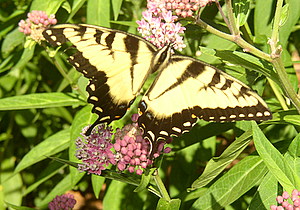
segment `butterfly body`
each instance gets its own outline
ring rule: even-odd
[[[82,25],[62,24],[48,29],[43,32],[45,39],[54,47],[70,41],[78,51],[69,58],[69,62],[90,81],[87,88],[89,94],[88,102],[94,105],[93,112],[100,116],[87,132],[88,135],[94,126],[104,122],[109,123],[122,117],[140,92],[146,80],[150,74],[157,72],[157,76],[142,98],[139,104],[139,112],[140,116],[138,120],[139,126],[144,130],[144,137],[154,142],[160,139],[165,139],[173,135],[177,136],[190,130],[199,118],[207,121],[226,122],[241,120],[253,120],[260,121],[270,119],[271,113],[263,99],[244,84],[238,80],[210,65],[190,57],[172,54],[171,44],[158,50],[154,45],[138,36],[121,31],[90,25]]]

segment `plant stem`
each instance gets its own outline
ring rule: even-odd
[[[283,0],[277,0],[272,33],[271,40],[270,38],[269,43],[271,50],[272,63],[277,73],[283,88],[298,111],[300,114],[300,100],[298,96],[292,86],[288,78],[282,59],[281,52],[282,50],[280,45],[278,45],[279,38],[279,34],[280,20],[282,10]]]
[[[279,28],[281,12],[282,10],[283,0],[277,0],[277,3],[275,13],[273,25],[273,28],[271,38],[275,44],[275,48],[277,44],[279,39],[278,36],[279,38]]]
[[[277,57],[279,58],[274,58],[272,62],[274,67],[276,70],[282,84],[282,86],[286,93],[289,97],[292,102],[295,106],[299,114],[300,112],[300,101],[298,96],[294,90],[288,78],[282,61],[281,57]]]
[[[221,16],[223,17],[224,21],[229,29],[232,35],[233,33],[233,27],[232,29],[231,25],[223,11],[221,6],[218,0],[215,1],[215,2],[217,6],[219,11],[220,11]]]
[[[231,1],[233,0],[226,0],[225,2],[227,10],[227,12],[229,23],[230,30],[232,35],[236,36],[240,36],[239,29],[236,24],[235,21],[234,17],[232,4]]]
[[[281,108],[282,106],[283,110],[287,110],[289,109],[287,105],[286,106],[286,101],[279,89],[278,85],[274,81],[269,78],[267,78],[268,81],[276,97],[281,105]]]
[[[270,61],[272,60],[270,55],[256,48],[252,45],[247,42],[239,35],[236,36],[225,33],[209,25],[203,21],[199,18],[196,20],[196,24],[204,28],[209,32],[214,34],[227,40],[234,42],[238,45],[244,49],[244,51],[251,53],[255,55],[268,61]]]
[[[166,199],[167,201],[171,201],[171,199],[165,187],[165,186],[160,177],[158,174],[158,172],[155,176],[154,174],[154,179],[161,194],[162,198]]]

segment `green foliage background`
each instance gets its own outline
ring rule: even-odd
[[[180,53],[195,57],[196,51],[201,50],[202,55],[197,58],[218,67],[252,87],[265,99],[273,113],[273,119],[258,126],[255,122],[211,123],[201,121],[188,133],[174,140],[172,144],[173,152],[164,156],[159,172],[172,200],[159,199],[156,184],[152,182],[148,190],[141,186],[141,177],[106,171],[102,177],[80,173],[66,162],[62,163],[48,157],[53,156],[75,162],[75,140],[84,126],[93,122],[96,116],[91,114],[91,106],[86,103],[85,85],[87,81],[65,61],[67,57],[61,50],[51,58],[44,44],[39,45],[26,40],[24,35],[18,31],[18,22],[22,19],[26,19],[26,14],[33,10],[42,10],[55,15],[59,23],[85,23],[109,27],[135,33],[137,25],[135,21],[141,19],[141,12],[145,10],[146,2],[137,0],[54,0],[50,1],[40,0],[0,1],[0,161],[1,165],[0,178],[0,209],[8,205],[15,209],[26,209],[19,206],[46,208],[48,203],[57,195],[61,195],[68,190],[80,191],[84,195],[92,191],[96,198],[103,200],[104,209],[224,209],[268,209],[270,205],[276,204],[276,196],[284,190],[290,192],[294,189],[300,189],[299,133],[300,119],[299,114],[287,98],[285,91],[285,84],[281,83],[272,63],[245,52],[236,44],[213,34],[190,21],[185,22],[186,31],[185,38],[187,48]],[[244,39],[249,43],[265,52],[270,53],[268,41],[272,34],[272,27],[277,0],[233,0],[234,13]],[[299,53],[300,33],[300,7],[299,0],[287,0],[283,8],[279,32],[279,41],[283,50],[281,57],[284,62],[284,66],[294,90],[298,92],[298,82],[292,60],[292,53]],[[216,6],[207,6],[202,12],[201,19],[212,26],[224,32],[229,32]],[[121,127],[128,122],[129,114],[125,118],[113,124],[114,128]],[[282,102],[281,97],[287,100]]]

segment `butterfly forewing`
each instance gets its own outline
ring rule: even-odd
[[[267,107],[266,103],[254,92],[243,83],[213,67],[189,57],[174,55],[166,67],[161,72],[156,79],[149,91],[143,98],[139,107],[143,115],[139,118],[139,122],[144,131],[146,137],[153,141],[159,138],[167,138],[173,135],[178,135],[191,129],[191,128],[198,118],[208,121],[214,121],[219,122],[243,120],[254,120],[259,121],[266,120],[271,118],[271,114]]]
[[[104,122],[110,123],[113,120],[121,118],[126,112],[131,103],[139,92],[150,71],[151,64],[156,48],[142,39],[136,36],[130,35],[124,32],[109,29],[101,27],[86,25],[77,25],[66,24],[62,25],[58,25],[46,30],[43,34],[46,40],[52,45],[57,46],[70,41],[78,51],[74,55],[70,56],[69,61],[79,72],[83,73],[85,77],[89,78],[90,82],[87,88],[89,95],[88,102],[94,105],[93,111],[100,116],[94,125]],[[90,126],[89,133],[94,126]]]

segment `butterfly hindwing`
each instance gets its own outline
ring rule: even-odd
[[[90,80],[87,90],[89,94],[88,102],[94,105],[93,112],[99,115],[99,118],[89,130],[88,134],[95,125],[105,122],[109,123],[114,120],[121,118],[126,112],[128,108],[139,92],[151,69],[151,64],[156,48],[141,38],[121,31],[113,30],[102,27],[87,25],[80,25],[64,24],[58,25],[46,30],[43,34],[47,41],[54,46],[58,46],[67,42],[71,42],[78,51],[69,58],[69,62],[81,73]]]
[[[153,141],[159,138],[165,139],[173,135],[177,136],[185,132],[189,131],[198,118],[208,121],[224,122],[228,121],[247,120],[254,120],[259,121],[266,120],[271,118],[271,114],[267,107],[266,103],[254,92],[243,83],[221,71],[209,65],[189,57],[175,55],[171,57],[170,62],[161,71],[147,93],[143,98],[139,108],[143,115],[139,118],[139,122],[144,131],[146,137]]]

